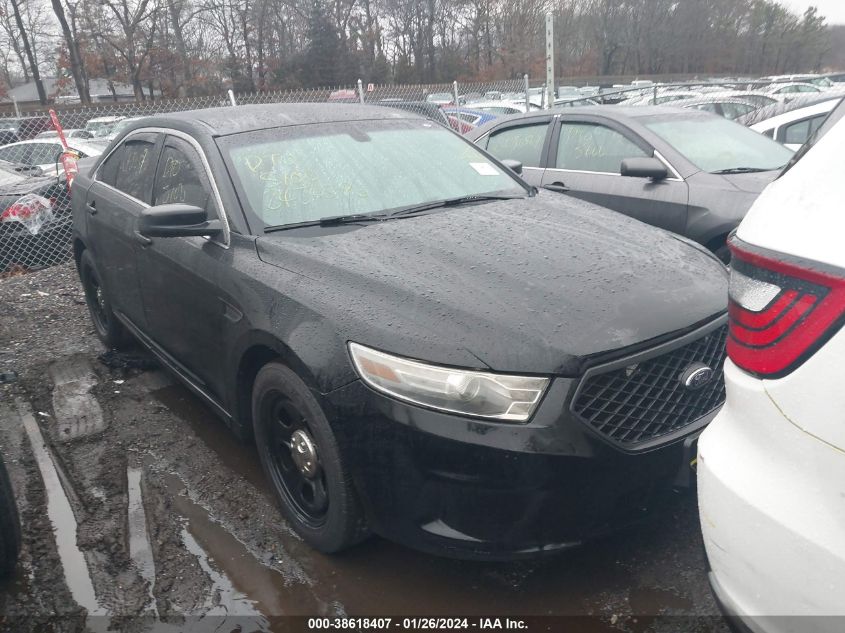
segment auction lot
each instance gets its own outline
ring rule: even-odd
[[[518,563],[480,563],[451,560],[418,553],[375,537],[342,555],[327,558],[306,546],[286,526],[276,508],[253,447],[240,444],[210,410],[160,370],[141,352],[123,356],[109,355],[94,336],[75,269],[65,265],[0,281],[0,367],[18,374],[0,388],[0,445],[18,495],[24,542],[18,576],[0,587],[0,629],[5,631],[48,630],[201,630],[242,631],[291,630],[295,622],[274,616],[533,615],[599,616],[581,621],[577,630],[618,631],[727,631],[709,592],[694,493],[678,493],[647,523],[562,555]],[[549,621],[546,630],[561,630],[561,622]],[[90,618],[67,618],[85,610]]]

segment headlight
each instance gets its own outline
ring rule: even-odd
[[[376,390],[406,401],[440,410],[505,421],[526,422],[536,408],[549,382],[549,378],[503,375],[435,366],[391,355],[365,347],[356,343],[349,343],[350,354],[359,376],[370,386]]]

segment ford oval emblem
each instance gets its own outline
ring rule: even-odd
[[[693,363],[681,374],[680,381],[686,389],[693,391],[698,390],[702,388],[711,382],[715,374],[714,370],[702,363]]]

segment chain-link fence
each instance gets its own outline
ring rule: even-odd
[[[139,117],[168,112],[263,103],[305,103],[309,102],[364,103],[411,110],[463,134],[495,117],[553,107],[667,105],[704,110],[751,125],[789,110],[841,96],[836,86],[822,78],[777,81],[726,80],[655,84],[645,81],[623,86],[603,85],[557,85],[553,91],[524,79],[481,83],[462,83],[419,85],[354,85],[332,89],[323,88],[172,100],[102,103],[91,106],[65,105],[54,108],[69,147],[83,157],[98,156],[126,124]],[[58,264],[70,258],[71,215],[70,195],[61,161],[63,149],[48,111],[34,110],[18,116],[0,117],[0,277]]]

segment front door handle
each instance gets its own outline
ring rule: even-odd
[[[90,200],[92,201],[87,202],[86,207],[87,210],[90,215],[96,215],[97,213],[96,204],[94,200]]]
[[[565,193],[571,190],[563,184],[563,183],[558,181],[548,184],[543,185],[543,188],[552,191],[560,193]]]
[[[152,245],[153,241],[149,238],[143,235],[139,231],[135,230],[134,233],[135,240],[139,242],[145,247]]]

